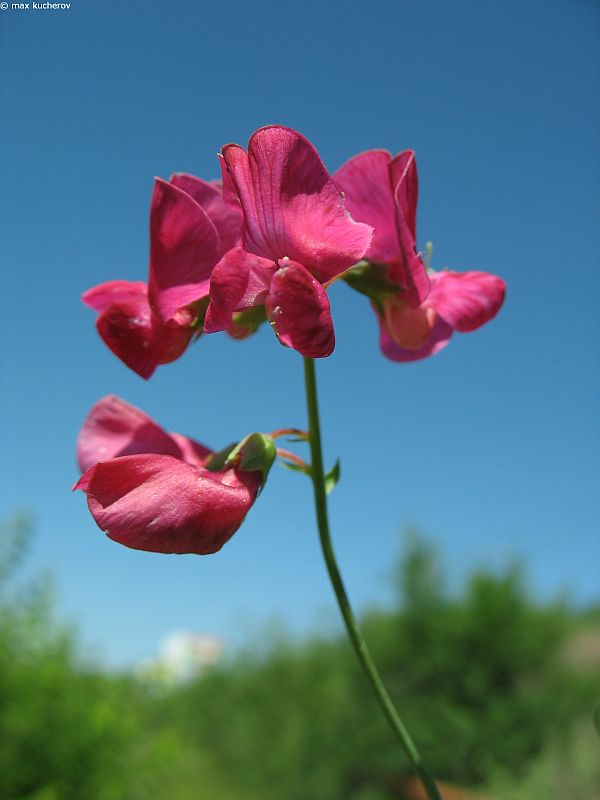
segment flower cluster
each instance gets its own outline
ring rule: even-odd
[[[393,156],[381,149],[358,154],[330,176],[312,144],[300,134],[283,126],[268,126],[255,131],[246,150],[235,143],[224,146],[220,155],[222,180],[209,182],[183,173],[155,180],[150,209],[150,253],[148,282],[113,280],[87,290],[81,299],[98,313],[97,328],[104,342],[130,369],[148,379],[158,366],[176,360],[199,335],[222,331],[243,339],[268,320],[280,342],[308,358],[324,358],[333,352],[335,339],[327,287],[339,278],[369,298],[380,325],[380,349],[393,361],[413,361],[434,354],[447,344],[453,331],[470,332],[493,318],[503,303],[505,287],[501,278],[482,272],[434,272],[427,268],[416,244],[417,168],[412,150]],[[217,551],[238,528],[263,485],[277,450],[270,436],[254,433],[220,455],[179,434],[168,434],[141,411],[111,396],[94,406],[79,436],[78,455],[83,475],[75,487],[86,492],[94,520],[112,538],[133,548],[173,553]]]

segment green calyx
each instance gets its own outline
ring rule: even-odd
[[[252,472],[260,472],[262,476],[262,485],[266,482],[267,477],[276,455],[276,449],[274,441],[271,436],[261,433],[251,433],[238,443],[233,444],[214,454],[206,461],[205,466],[210,471],[219,471],[229,468],[234,468],[241,471]]]
[[[233,313],[232,324],[229,330],[229,334],[234,338],[238,338],[242,339],[256,332],[262,323],[266,321],[265,307],[261,305]]]
[[[402,287],[390,281],[388,277],[389,265],[379,264],[363,260],[343,274],[343,279],[350,287],[367,296],[377,304],[381,306],[381,301],[388,296],[395,295],[402,291]]]
[[[198,338],[203,334],[203,326],[208,306],[210,301],[209,297],[205,297],[190,306],[195,315],[190,325],[190,326],[195,332],[195,337]]]

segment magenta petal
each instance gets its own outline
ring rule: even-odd
[[[475,330],[495,316],[503,303],[506,286],[503,280],[496,276],[485,272],[471,271],[460,273],[447,271],[432,274],[432,287],[427,302],[439,315],[457,331],[468,332]]]
[[[401,255],[400,261],[391,267],[390,278],[405,288],[405,299],[414,307],[420,305],[428,296],[430,289],[430,282],[424,263],[416,251],[416,209],[418,193],[416,163],[413,151],[405,151],[392,159],[391,172],[395,187],[396,223]]]
[[[255,499],[261,483],[260,473],[236,473],[233,469],[223,473],[213,473],[190,465],[169,456],[148,454],[126,456],[99,463],[86,472],[75,487],[87,492],[89,508],[97,524],[112,539],[131,548],[162,553],[188,553],[207,554],[218,551],[239,527]]]
[[[297,132],[281,126],[270,126],[257,130],[250,139],[248,153],[236,144],[223,147],[223,156],[242,205],[245,223],[245,247],[263,257],[277,260],[287,257],[301,262],[323,283],[332,279],[360,260],[370,245],[372,234],[371,226],[354,222],[344,207],[343,196],[327,172],[312,144]]]
[[[136,282],[121,280],[114,280],[100,284],[85,291],[81,297],[83,303],[94,310],[101,312],[114,303],[125,302],[135,299],[143,298],[147,298],[147,287],[146,283],[140,281]]]
[[[151,376],[158,365],[168,363],[178,358],[186,349],[194,332],[188,321],[164,323],[150,309],[147,298],[145,294],[133,295],[128,299],[114,302],[102,311],[96,323],[99,334],[111,351],[130,368],[142,377],[147,379]]]
[[[249,279],[249,270],[244,250],[240,248],[235,248],[224,255],[213,270],[209,291],[210,301],[205,317],[203,326],[204,332],[209,333],[225,330],[231,322],[232,316],[246,290]]]
[[[210,285],[210,303],[204,321],[204,331],[208,333],[225,330],[230,326],[233,312],[261,304],[270,286],[273,274],[277,268],[273,261],[249,253],[241,248],[234,248],[225,254],[213,270]]]
[[[371,245],[365,255],[368,260],[378,263],[388,263],[401,258],[396,227],[395,212],[395,201],[390,172],[391,154],[384,150],[372,150],[354,156],[331,176],[344,194],[345,207],[355,220],[367,223],[375,228]]]
[[[242,217],[239,201],[235,210],[229,207],[224,200],[220,181],[210,183],[191,175],[184,173],[177,173],[172,176],[170,182],[190,195],[205,211],[214,225],[220,237],[220,254],[223,254],[233,247],[241,245],[242,233]]]
[[[157,453],[181,458],[181,452],[176,442],[145,413],[114,395],[109,395],[98,401],[91,409],[80,431],[77,441],[77,455],[79,467],[83,472],[96,463],[124,455],[139,453]]]
[[[212,451],[202,445],[177,434],[169,435],[146,414],[136,407],[113,395],[109,395],[98,401],[91,409],[80,431],[77,441],[77,453],[78,463],[82,472],[99,461],[104,461],[120,456],[144,453],[151,453],[172,456],[194,464],[199,463],[200,452],[205,459]]]
[[[195,466],[203,466],[208,456],[214,452],[211,449],[193,439],[178,433],[172,432],[168,435],[177,443],[181,452],[181,458],[186,462]]]
[[[274,274],[266,305],[267,315],[281,343],[296,350],[303,356],[312,358],[325,357],[331,354],[335,345],[335,338],[328,297],[323,287],[302,265],[289,261]]]
[[[227,165],[223,157],[222,153],[219,153],[219,163],[222,175],[221,184],[220,188],[222,193],[223,200],[229,208],[241,214],[242,208],[238,194]],[[242,234],[243,232],[243,223],[242,225]]]
[[[136,301],[114,303],[101,313],[96,322],[98,332],[109,349],[131,369],[143,378],[149,379],[161,361],[153,347],[154,334],[151,323],[152,315],[146,299],[143,303]]]
[[[412,238],[416,241],[416,213],[418,198],[418,178],[415,154],[411,149],[400,153],[390,161],[390,178],[399,212],[402,214]]]
[[[151,305],[165,321],[172,319],[178,310],[206,296],[211,272],[219,257],[220,243],[217,231],[206,212],[188,193],[177,187],[160,179],[156,179],[152,198],[150,220],[151,245],[150,250],[149,295]]]
[[[419,360],[435,354],[444,348],[448,343],[453,331],[452,327],[438,317],[428,340],[419,348],[415,350],[404,349],[394,342],[394,341],[380,318],[380,347],[384,355],[391,360],[398,362],[409,362]]]

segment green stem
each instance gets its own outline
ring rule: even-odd
[[[419,753],[411,737],[394,706],[371,656],[350,605],[335,557],[330,536],[327,508],[315,371],[314,360],[304,357],[305,386],[309,423],[309,439],[312,465],[311,478],[313,483],[316,513],[321,545],[327,568],[346,627],[350,640],[374,691],[383,712],[426,790],[429,800],[442,800],[434,779]]]

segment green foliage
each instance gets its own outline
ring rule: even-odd
[[[462,596],[452,599],[440,593],[433,562],[418,543],[405,560],[401,586],[404,597],[403,610],[394,618],[387,616],[388,636],[381,629],[373,642],[387,680],[404,711],[407,723],[439,775],[448,780],[469,784],[482,782],[493,768],[501,764],[517,775],[523,764],[541,748],[547,737],[567,727],[576,715],[586,712],[586,693],[576,691],[571,676],[564,673],[558,659],[559,649],[567,631],[568,610],[558,603],[539,608],[527,596],[519,568],[511,567],[503,575],[476,574],[469,580]]]
[[[559,800],[591,800],[600,796],[600,741],[595,737],[590,725],[584,722],[576,727],[573,737],[567,741],[550,741],[532,761],[528,763],[521,779],[517,781],[505,772],[500,771],[493,777],[491,789],[498,800],[539,800],[539,798],[555,798]]]
[[[0,573],[4,577],[0,587],[0,796],[5,800],[121,800],[127,796],[128,757],[132,748],[130,744],[139,734],[139,725],[134,715],[129,712],[132,683],[130,679],[119,679],[88,668],[77,659],[72,633],[54,623],[50,613],[51,595],[47,582],[39,580],[19,590],[12,586],[11,577],[28,538],[28,525],[21,520],[3,527],[0,538]]]
[[[148,682],[91,668],[80,658],[74,635],[51,618],[51,597],[43,580],[18,589],[11,580],[29,540],[23,521],[0,536],[0,797],[4,800],[380,800],[395,797],[391,789],[407,766],[345,638],[316,638],[300,643],[272,634],[259,646],[240,652],[185,686],[161,691]],[[593,728],[593,713],[600,697],[600,680],[581,648],[600,632],[598,612],[577,613],[561,602],[539,605],[528,598],[521,570],[515,566],[500,574],[475,573],[458,596],[444,590],[442,571],[430,547],[415,535],[408,539],[396,577],[398,601],[394,610],[369,612],[363,620],[364,632],[389,688],[418,745],[439,777],[454,784],[487,786],[499,800],[582,799],[598,794],[600,741]]]

